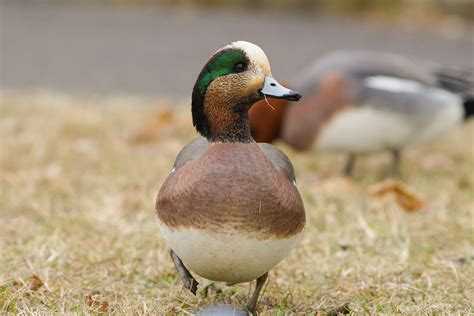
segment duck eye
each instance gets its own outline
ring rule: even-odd
[[[237,62],[234,66],[233,68],[236,73],[239,73],[245,70],[245,64],[242,62]]]

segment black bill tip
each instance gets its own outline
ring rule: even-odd
[[[259,93],[261,96],[275,99],[283,99],[291,101],[298,101],[300,100],[302,96],[297,92],[293,91],[288,91],[290,92],[281,95],[277,95],[265,94],[264,92],[260,91],[259,92]]]
[[[300,100],[302,96],[297,92],[293,91],[290,91],[292,92],[288,94],[283,96],[283,100],[284,99],[291,101],[298,101]]]

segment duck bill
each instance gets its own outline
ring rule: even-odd
[[[285,87],[279,83],[272,77],[266,75],[264,82],[264,86],[259,90],[259,94],[263,97],[281,99],[292,101],[297,101],[302,97],[299,93],[291,90]]]

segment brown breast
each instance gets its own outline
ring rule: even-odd
[[[265,156],[257,144],[229,144],[219,143],[210,145],[208,150],[198,159],[187,163],[169,176],[159,192],[156,208],[159,217],[162,222],[171,228],[188,227],[217,231],[222,231],[231,228],[255,238],[263,239],[270,238],[284,238],[298,233],[303,229],[305,221],[304,207],[296,187],[281,174]]]

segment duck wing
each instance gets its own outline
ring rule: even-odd
[[[453,68],[443,67],[435,70],[434,73],[438,81],[439,86],[444,88],[452,92],[457,93],[464,95],[474,95],[474,68]]]
[[[388,53],[364,51],[351,51],[347,52],[334,52],[317,59],[313,64],[309,66],[295,77],[293,82],[296,89],[305,94],[314,90],[327,75],[332,73],[336,73],[355,84],[362,81],[368,77],[381,76],[412,81],[426,86],[442,88],[454,93],[461,93],[472,92],[474,88],[474,69],[471,67],[447,67],[430,61]]]
[[[198,137],[193,140],[184,147],[179,153],[174,163],[173,167],[173,171],[175,171],[185,164],[187,162],[191,160],[195,160],[200,158],[202,154],[206,151],[209,146],[209,143],[206,138],[202,137]]]
[[[345,80],[355,84],[367,77],[378,76],[386,76],[416,81],[428,85],[436,85],[436,78],[430,70],[433,65],[426,62],[417,61],[394,54],[363,51],[355,51],[330,53],[318,59],[295,77],[293,82],[296,89],[302,93],[307,94],[316,90],[324,81],[327,76],[332,74],[336,74],[340,76]]]
[[[294,184],[296,184],[295,174],[293,166],[291,162],[285,153],[284,153],[276,147],[268,143],[258,143],[258,145],[268,160],[270,160],[272,163],[283,176]]]
[[[423,122],[428,123],[439,113],[450,107],[460,107],[462,103],[460,95],[472,89],[472,71],[464,69],[443,68],[438,64],[414,58],[410,58],[394,54],[370,52],[350,52],[332,54],[325,58],[313,68],[314,80],[326,77],[328,73],[335,72],[340,74],[345,83],[344,99],[349,101],[355,106],[368,106],[380,111],[386,111],[398,114],[412,121],[415,126]],[[457,120],[457,111],[452,110],[454,119]]]

